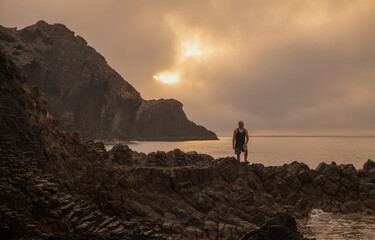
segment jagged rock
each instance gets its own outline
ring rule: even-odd
[[[346,182],[357,177],[356,170],[349,165],[339,166],[347,172],[342,174],[336,183],[324,175],[309,169],[303,164],[294,163],[280,167],[266,167],[256,164],[245,166],[239,163],[233,158],[212,159],[195,154],[186,154],[177,149],[168,153],[160,152],[152,153],[146,156],[145,160],[139,161],[125,168],[108,169],[108,174],[101,174],[102,178],[97,178],[95,174],[89,174],[82,177],[89,182],[101,182],[106,181],[111,184],[103,187],[109,191],[116,189],[115,199],[127,205],[138,209],[140,216],[148,213],[142,211],[145,207],[154,213],[147,218],[153,218],[157,212],[156,219],[165,218],[161,231],[171,234],[177,234],[180,228],[173,227],[175,223],[188,230],[182,232],[190,236],[196,232],[192,229],[199,228],[206,231],[202,233],[206,238],[226,237],[233,234],[226,226],[235,226],[237,237],[239,232],[245,232],[257,225],[262,223],[274,215],[276,211],[286,209],[300,216],[307,216],[311,208],[322,208],[327,211],[338,212],[351,212],[364,211],[371,212],[372,206],[367,207],[372,203],[368,194],[371,184],[362,184],[363,192],[367,192],[365,198],[366,204],[362,201],[354,188],[345,188]],[[114,155],[121,156],[121,149],[127,149],[123,154],[127,156],[133,156],[126,147],[118,145],[110,155],[110,159],[115,159]],[[189,218],[171,211],[164,213],[162,209],[172,209],[176,204],[180,209],[189,214]],[[121,176],[121,188],[112,185],[116,176]],[[285,181],[285,187],[280,187],[279,181]],[[325,165],[327,169],[337,167],[333,165]],[[160,196],[156,198],[144,197],[145,195]],[[178,159],[185,159],[181,165]],[[321,171],[326,174],[331,170]],[[126,195],[128,199],[121,198]],[[251,224],[246,226],[244,222]],[[134,205],[135,200],[138,204]]]
[[[341,172],[339,167],[334,162],[330,164],[330,165],[323,169],[322,174],[328,178],[332,181],[334,182],[338,182],[340,180],[341,176]]]
[[[120,144],[116,144],[109,152],[109,153],[111,156],[112,161],[115,162],[119,163],[121,165],[130,165],[132,162],[132,152],[128,146],[126,145]]]
[[[369,158],[365,164],[364,162],[363,168],[364,170],[369,171],[375,170],[375,162],[370,159]]]
[[[312,174],[311,170],[300,170],[297,174],[297,176],[302,183],[311,183],[313,179],[313,172]]]
[[[69,131],[79,131],[84,138],[97,139],[112,139],[175,140],[200,139],[217,139],[216,134],[188,120],[182,109],[182,104],[174,99],[146,100],[142,99],[138,91],[126,81],[114,70],[109,66],[104,58],[91,47],[87,45],[85,40],[61,24],[55,24],[51,25],[43,21],[39,21],[35,24],[20,30],[0,26],[0,46],[3,52],[21,67],[23,73],[29,76],[31,82],[39,87],[48,101],[48,107],[53,116],[63,122]],[[43,113],[48,112],[44,106]]]

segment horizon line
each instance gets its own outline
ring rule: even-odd
[[[371,137],[371,138],[375,137],[375,135],[249,135],[249,137]],[[218,136],[219,138],[222,137],[232,137],[230,136]]]

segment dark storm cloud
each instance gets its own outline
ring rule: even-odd
[[[375,94],[375,14],[375,1],[300,1],[294,0],[280,1],[94,1],[11,1],[0,0],[0,25],[23,27],[42,19],[50,23],[60,22],[82,36],[98,51],[105,56],[109,63],[146,98],[172,97],[182,101],[189,118],[220,133],[229,133],[239,119],[243,119],[248,127],[261,133],[293,132],[324,134],[375,134]],[[201,58],[181,58],[183,43],[198,40],[203,53]],[[164,85],[153,80],[151,76],[164,71],[180,73],[180,82],[174,85]]]

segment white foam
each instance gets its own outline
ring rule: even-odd
[[[344,240],[349,239],[375,239],[375,216],[369,216],[358,214],[336,214],[325,212],[320,209],[314,209],[310,212],[308,220],[302,221],[298,221],[299,229],[304,236],[310,238],[314,237],[319,240],[324,239]]]

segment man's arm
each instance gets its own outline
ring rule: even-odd
[[[246,140],[245,144],[246,146],[249,140],[249,135],[247,129],[245,129],[246,131]]]
[[[236,133],[237,129],[235,130],[234,131],[232,141],[233,149],[235,149],[235,145]]]

